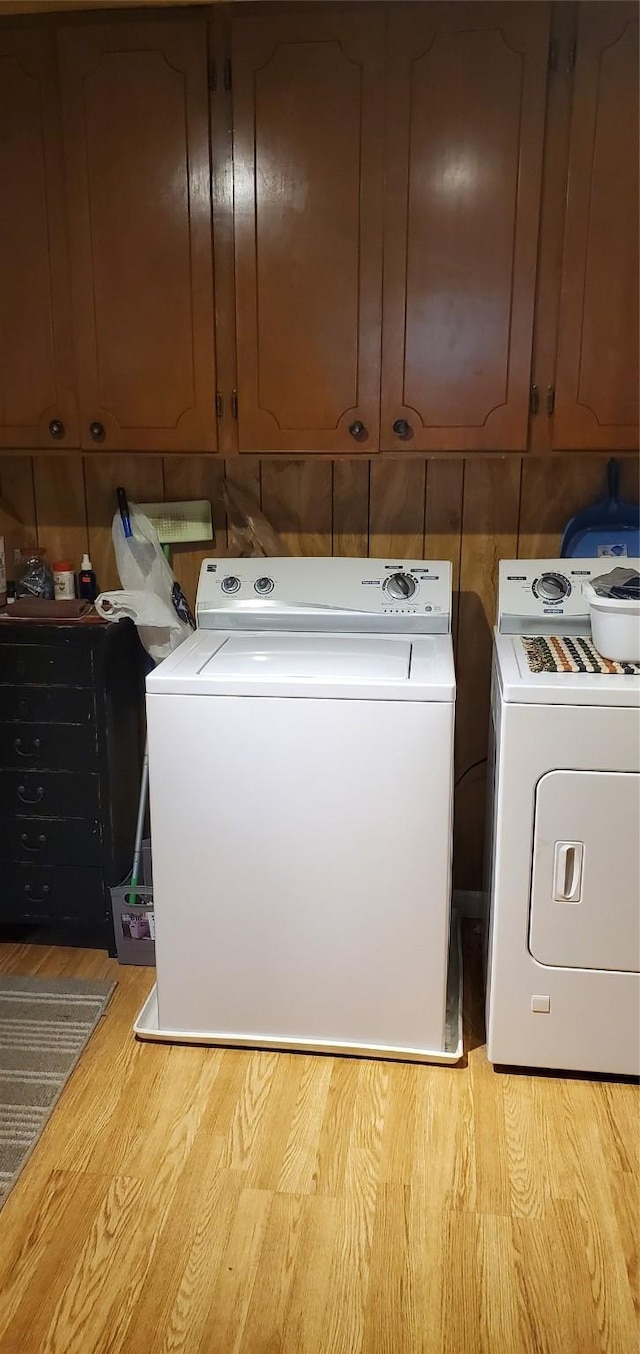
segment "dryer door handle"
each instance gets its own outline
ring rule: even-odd
[[[559,841],[555,843],[554,862],[554,878],[553,895],[554,901],[566,903],[577,903],[581,902],[584,849],[584,844],[580,842]]]

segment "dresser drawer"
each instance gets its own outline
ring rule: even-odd
[[[13,863],[54,866],[79,865],[100,866],[102,858],[102,844],[100,824],[97,819],[49,819],[41,817],[31,822],[22,818],[0,818],[0,863],[6,864]]]
[[[93,691],[88,688],[23,686],[7,686],[0,689],[0,711],[2,720],[69,724],[95,724],[95,704]]]
[[[93,819],[100,816],[100,783],[98,774],[11,769],[0,769],[0,817],[54,817],[58,818],[83,817]]]
[[[17,723],[0,723],[0,767],[8,768],[60,770],[92,770],[97,760],[97,740],[95,724],[79,725],[29,724]]]
[[[93,678],[91,652],[88,647],[38,644],[18,644],[0,643],[0,683],[19,684],[23,683],[91,686]]]
[[[101,870],[75,866],[51,868],[16,864],[0,865],[0,923],[13,923],[23,921],[103,921],[108,915],[110,905]]]

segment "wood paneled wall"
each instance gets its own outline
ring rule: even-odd
[[[589,454],[527,459],[515,456],[477,460],[447,459],[425,461],[267,460],[243,457],[224,462],[208,456],[100,455],[89,456],[0,457],[0,495],[25,526],[18,534],[0,511],[0,530],[8,536],[9,555],[18,539],[36,538],[52,557],[66,555],[76,564],[88,548],[101,588],[118,587],[111,541],[116,485],[124,484],[131,499],[139,501],[209,498],[213,504],[216,548],[181,548],[174,553],[174,569],[192,598],[202,557],[227,551],[226,521],[220,493],[224,475],[251,493],[293,554],[450,558],[453,562],[456,597],[454,632],[458,684],[456,759],[457,767],[455,881],[458,888],[479,889],[482,882],[485,769],[490,686],[491,632],[495,615],[497,562],[502,557],[556,556],[564,523],[578,509],[603,494],[607,456]],[[621,458],[623,496],[637,499],[638,473],[636,457]]]

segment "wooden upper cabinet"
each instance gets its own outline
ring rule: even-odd
[[[244,451],[372,451],[378,446],[380,368],[383,106],[383,14],[376,7],[341,10],[319,6],[312,13],[233,19],[233,133],[237,314],[239,450]]]
[[[73,301],[83,446],[162,451],[214,449],[216,444],[210,170],[206,22],[182,17],[178,20],[87,22],[61,29],[59,39],[73,280]]]
[[[65,237],[63,172],[58,112],[54,37],[31,26],[1,26],[0,35],[0,447],[59,447],[78,445],[78,426],[73,392],[68,260]]]
[[[390,450],[526,450],[549,31],[548,4],[510,4],[457,3],[391,7],[388,78],[381,447]]]
[[[631,449],[637,446],[639,389],[638,310],[638,10],[635,4],[591,3],[580,6],[569,158],[569,170],[561,294],[555,411],[553,441],[557,448]]]

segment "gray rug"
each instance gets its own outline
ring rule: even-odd
[[[0,976],[0,1209],[37,1142],[46,1122],[107,1004],[116,983],[106,981]]]

